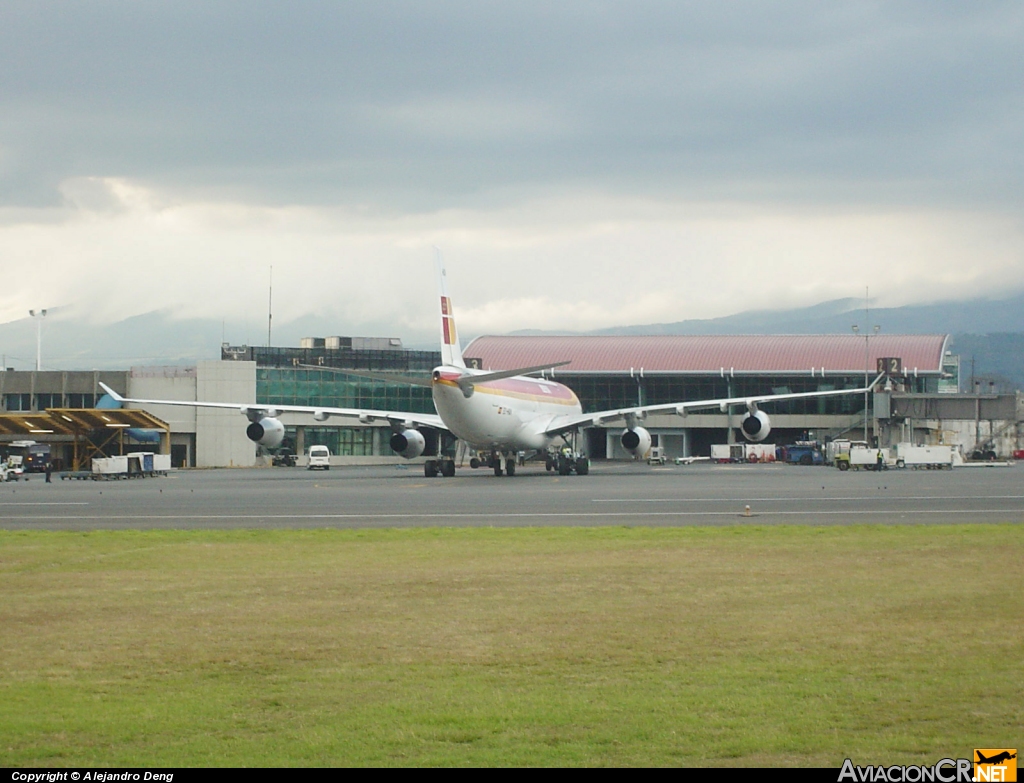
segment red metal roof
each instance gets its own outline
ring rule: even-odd
[[[482,336],[473,340],[464,351],[465,357],[480,358],[484,369],[501,370],[571,360],[571,364],[558,369],[555,373],[626,373],[643,369],[644,373],[718,374],[722,371],[749,374],[791,373],[802,374],[825,369],[826,373],[864,373],[866,360],[868,368],[874,371],[877,356],[902,358],[905,373],[940,374],[947,336],[943,335],[872,335],[868,340],[866,357],[864,335],[842,335],[556,336]]]

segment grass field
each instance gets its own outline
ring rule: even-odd
[[[970,526],[473,529],[343,531],[0,533],[0,765],[839,765],[848,755],[857,763],[931,762],[979,747],[1019,747],[1024,733],[1024,526]]]

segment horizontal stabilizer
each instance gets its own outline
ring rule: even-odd
[[[515,378],[515,376],[527,376],[531,373],[540,373],[548,369],[553,369],[556,367],[562,367],[573,362],[570,358],[568,361],[557,361],[552,364],[539,364],[535,367],[520,367],[517,369],[501,369],[496,373],[482,373],[478,375],[466,375],[459,379],[459,383],[466,381],[476,384],[484,384],[488,381],[500,381],[504,378]]]
[[[467,374],[460,377],[458,382],[461,386],[466,383],[471,384],[484,383],[497,380],[534,373],[567,365],[571,363],[571,360],[555,363],[551,363],[530,367],[501,371],[478,374]]]

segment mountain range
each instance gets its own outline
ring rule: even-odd
[[[850,333],[852,324],[869,329],[878,324],[885,333],[951,333],[950,350],[961,355],[962,376],[995,380],[1001,389],[1024,388],[1024,293],[1004,300],[978,299],[865,310],[863,299],[836,299],[805,308],[782,310],[750,310],[719,318],[614,327],[584,332],[597,335],[738,334],[793,334]],[[265,325],[237,324],[211,319],[179,319],[165,311],[154,311],[108,324],[95,324],[71,312],[48,316],[43,323],[43,369],[120,369],[138,365],[190,364],[199,359],[219,358],[221,342],[265,344]],[[0,351],[4,367],[31,369],[35,363],[37,323],[31,318],[0,324]],[[308,315],[274,327],[274,345],[298,345],[302,336],[352,335],[343,315]],[[437,349],[431,334],[396,334],[397,329],[385,323],[360,327],[363,336],[403,336],[406,348]],[[562,331],[522,330],[512,334],[566,334]]]

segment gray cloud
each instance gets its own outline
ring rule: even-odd
[[[1008,210],[1020,208],[1024,109],[1020,56],[1024,35],[1024,10],[1016,3],[871,2],[826,4],[808,2],[694,3],[300,3],[280,4],[180,2],[4,3],[0,21],[0,202],[17,207],[60,203],[59,183],[73,176],[128,177],[160,189],[264,203],[343,203],[378,210],[435,210],[546,189],[613,191],[660,198],[965,205]]]

